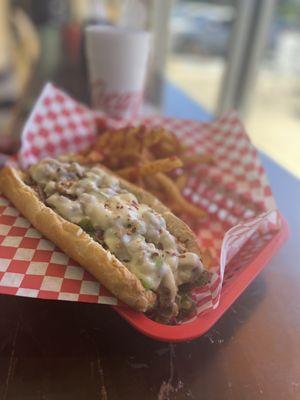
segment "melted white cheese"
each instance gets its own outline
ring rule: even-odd
[[[128,269],[140,279],[144,286],[155,291],[162,286],[169,290],[170,301],[174,301],[179,285],[192,281],[199,273],[203,267],[198,255],[190,252],[180,252],[176,239],[168,230],[164,218],[147,205],[139,203],[135,195],[120,187],[118,180],[96,167],[90,168],[81,166],[75,163],[63,163],[56,160],[47,159],[30,168],[30,174],[33,180],[42,187],[46,195],[46,203],[53,208],[63,217],[72,222],[79,224],[82,220],[87,219],[95,230],[102,230],[104,243],[115,256],[126,265]],[[67,195],[61,187],[67,187]]]

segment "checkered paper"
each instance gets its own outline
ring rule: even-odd
[[[112,304],[116,304],[116,300],[91,276],[76,263],[63,253],[51,242],[43,238],[39,232],[33,228],[30,224],[2,195],[0,201],[0,292],[2,293],[41,298],[79,301]]]
[[[63,152],[75,152],[84,149],[95,140],[96,128],[94,114],[84,106],[78,103],[70,97],[61,91],[55,88],[52,84],[48,83],[42,92],[25,126],[21,136],[22,144],[19,154],[19,158],[21,165],[25,168],[30,165],[45,157],[50,156],[55,157]]]
[[[188,184],[183,193],[188,200],[205,209],[209,215],[204,219],[198,220],[185,218],[198,237],[201,248],[208,250],[210,254],[213,273],[212,281],[204,288],[194,290],[193,295],[198,304],[197,315],[211,308],[216,308],[222,294],[222,286],[227,279],[227,270],[246,245],[248,250],[244,257],[247,261],[239,264],[241,268],[245,268],[261,249],[258,245],[266,235],[271,234],[279,228],[279,215],[275,208],[273,197],[255,149],[250,142],[236,113],[230,113],[213,123],[206,123],[155,116],[136,119],[131,125],[162,126],[176,133],[181,140],[189,147],[191,152],[210,152],[215,160],[215,165],[200,165],[190,170]],[[4,197],[0,197],[0,293],[5,293],[39,298],[114,304],[118,301],[77,264],[37,232]],[[22,134],[22,147],[19,154],[19,161],[23,168],[48,155],[53,156],[63,153],[82,149],[94,140],[97,128],[120,127],[124,125],[124,121],[108,119],[102,113],[95,114],[52,85],[47,84],[36,104]],[[239,269],[236,265],[232,277],[236,276]]]

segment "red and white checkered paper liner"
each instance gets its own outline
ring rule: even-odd
[[[203,220],[187,220],[198,236],[200,245],[204,249],[208,249],[212,257],[215,272],[211,282],[204,288],[194,290],[194,297],[197,301],[199,314],[205,310],[217,307],[220,298],[225,267],[252,237],[252,245],[248,247],[247,256],[249,260],[257,254],[261,235],[278,229],[279,219],[271,192],[257,154],[235,112],[231,113],[212,123],[176,119],[157,116],[136,119],[132,124],[143,124],[149,126],[162,126],[176,133],[190,148],[192,152],[210,152],[216,161],[215,165],[198,166],[189,171],[189,180],[184,193],[189,200],[207,210],[209,216]],[[0,195],[0,293],[40,298],[113,304],[117,304],[117,300],[75,262],[39,234],[4,197]],[[62,153],[80,150],[93,142],[99,126],[116,128],[123,126],[125,122],[109,119],[99,113],[95,114],[52,85],[47,84],[37,102],[24,128],[22,135],[22,147],[19,153],[19,162],[24,168],[46,156],[56,156]]]
[[[24,127],[21,138],[22,142],[21,148],[19,154],[19,159],[22,167],[26,167],[40,159],[49,156],[55,157],[63,151],[68,152],[75,152],[83,149],[92,143],[95,138],[96,132],[95,118],[93,112],[53,86],[52,84],[48,83],[42,92],[29,118]]]

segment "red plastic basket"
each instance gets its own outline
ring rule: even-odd
[[[262,239],[256,255],[248,262],[243,256],[247,254],[252,241],[247,242],[226,268],[219,306],[215,309],[198,316],[195,320],[176,326],[169,326],[155,322],[141,313],[136,312],[128,307],[124,306],[112,306],[115,310],[135,328],[144,334],[154,339],[169,342],[178,342],[192,340],[206,333],[223,315],[226,311],[243,292],[262,270],[276,253],[288,237],[289,233],[288,225],[285,219],[281,215],[281,226],[280,230],[272,234],[266,234]]]
[[[167,341],[178,341],[189,340],[202,335],[215,323],[262,269],[288,236],[288,228],[286,222],[281,217],[281,227],[276,231],[267,228],[268,233],[253,240],[243,233],[243,226],[240,234],[240,244],[232,243],[229,251],[221,253],[225,233],[254,218],[260,219],[267,211],[276,209],[273,197],[256,150],[251,143],[237,115],[233,112],[216,121],[208,123],[164,117],[160,115],[137,119],[135,125],[159,126],[176,133],[178,137],[192,153],[196,152],[213,154],[216,161],[213,165],[202,165],[190,168],[188,181],[183,193],[187,200],[207,211],[208,218],[201,220],[192,218],[188,223],[198,236],[200,248],[210,252],[213,266],[218,267],[220,255],[235,254],[235,250],[239,251],[226,267],[219,306],[204,313],[200,311],[218,304],[223,263],[219,272],[216,290],[212,289],[208,307],[199,308],[199,316],[188,322],[175,326],[167,326],[153,322],[145,316],[122,306],[116,306],[117,300],[77,264],[51,243],[47,241],[0,196],[0,293],[49,299],[102,303],[114,305],[115,310],[138,330],[155,339]],[[97,129],[96,117],[94,113],[78,103],[49,83],[43,91],[25,125],[22,135],[22,146],[19,153],[19,159],[24,168],[45,156],[55,156],[61,153],[78,151],[94,141]],[[101,120],[106,128],[123,126],[125,121],[109,120],[104,116]],[[232,238],[237,236],[235,231]]]

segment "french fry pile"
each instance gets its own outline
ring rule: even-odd
[[[170,208],[174,213],[179,215],[184,214],[191,216],[202,217],[205,215],[205,211],[188,202],[182,195],[182,191],[186,185],[188,177],[186,169],[192,165],[213,162],[211,155],[205,154],[188,155],[186,147],[179,141],[175,134],[162,128],[147,128],[143,126],[137,127],[127,127],[122,129],[106,131],[98,137],[95,143],[88,149],[80,154],[72,155],[73,159],[84,164],[101,163],[122,177],[142,187],[151,192]]]

